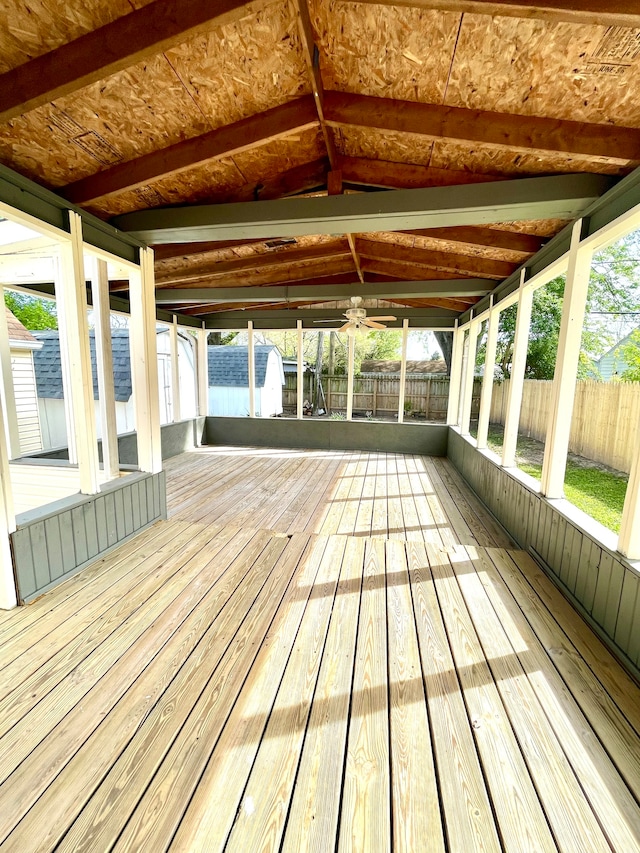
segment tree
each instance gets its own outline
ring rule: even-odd
[[[640,277],[637,259],[640,255],[640,233],[633,233],[617,243],[604,249],[593,258],[589,286],[578,373],[578,379],[596,375],[593,360],[609,348],[620,335],[619,331],[640,306]],[[534,292],[525,377],[532,379],[553,379],[560,329],[565,282],[565,276],[560,276]],[[496,364],[505,378],[510,376],[517,312],[517,305],[501,311],[496,356]],[[486,344],[486,333],[478,341],[478,362],[483,363]]]
[[[627,367],[622,373],[620,378],[625,381],[640,381],[640,329],[636,329],[631,333],[628,342],[616,349],[615,353],[615,357],[626,363]]]
[[[55,303],[50,300],[46,300],[13,291],[5,291],[5,304],[19,321],[29,330],[45,330],[58,328],[57,316]]]

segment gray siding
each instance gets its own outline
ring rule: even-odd
[[[20,526],[11,536],[20,602],[25,602],[37,596],[65,578],[87,566],[108,551],[156,521],[166,517],[166,492],[164,471],[154,475],[134,473],[104,486],[98,495],[66,498],[48,506],[46,512],[36,510],[22,515]]]
[[[522,548],[531,552],[581,613],[637,677],[640,665],[640,575],[620,554],[607,548],[570,520],[554,506],[554,502],[543,498],[478,451],[454,430],[450,430],[447,455],[471,487]]]
[[[446,456],[448,427],[437,424],[402,424],[371,421],[343,421],[315,418],[299,420],[274,418],[266,419],[207,417],[204,436],[207,445],[240,445],[274,447],[309,448],[414,453],[436,456]]]

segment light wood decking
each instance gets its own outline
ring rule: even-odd
[[[445,461],[381,454],[206,448],[168,461],[170,518],[20,611],[0,614],[0,844],[1,850],[30,851],[335,851],[610,851],[640,850],[640,691],[531,559],[514,547]]]

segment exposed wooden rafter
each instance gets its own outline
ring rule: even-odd
[[[362,266],[365,273],[375,273],[388,278],[394,278],[401,280],[412,278],[418,280],[436,280],[445,279],[456,280],[466,273],[455,271],[446,271],[439,269],[432,269],[422,266],[399,262],[378,257],[370,258],[362,254]],[[495,280],[488,279],[488,284],[494,284]]]
[[[343,156],[340,161],[344,183],[392,189],[417,188],[486,182],[506,179],[501,176],[449,169],[443,169],[427,166],[400,163],[356,157]]]
[[[133,160],[115,166],[66,186],[61,190],[61,194],[70,201],[77,204],[83,204],[108,195],[144,185],[156,179],[181,172],[208,161],[222,159],[317,125],[318,121],[313,99],[309,96],[304,96],[260,114],[150,153]]]
[[[501,280],[505,278],[514,271],[517,265],[512,263],[482,257],[423,249],[411,248],[380,241],[358,238],[357,247],[360,255],[371,259],[410,264],[412,267],[421,266],[431,269],[453,272],[462,276],[479,277]]]
[[[433,139],[442,139],[543,153],[552,152],[589,159],[593,162],[593,171],[598,172],[602,166],[625,166],[640,163],[640,129],[502,113],[382,98],[331,91],[325,94],[325,116],[328,123],[335,127],[349,126],[373,128],[420,135]]]
[[[561,2],[541,2],[537,0],[471,0],[362,0],[362,2],[382,5],[431,9],[451,12],[559,21],[581,24],[629,27],[640,27],[640,10],[634,0],[624,0],[620,2],[608,2],[608,0],[561,0]]]
[[[129,13],[58,48],[0,75],[0,122],[5,122],[30,110],[76,91],[165,50],[215,26],[227,24],[264,5],[261,1],[250,4],[237,0],[191,0],[187,3],[176,0],[155,0],[142,8]]]

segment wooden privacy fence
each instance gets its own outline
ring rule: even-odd
[[[570,437],[569,451],[624,472],[629,472],[640,422],[640,382],[602,382],[587,380],[577,382]],[[519,434],[545,441],[551,401],[552,381],[525,380],[519,428]],[[494,384],[490,419],[492,423],[504,424],[510,381]]]
[[[412,418],[442,422],[446,420],[449,390],[449,379],[440,377],[427,377],[421,378],[407,377],[405,388],[405,418]],[[371,417],[392,417],[397,415],[398,409],[400,382],[399,377],[355,377],[353,409],[355,413],[364,413],[371,412]],[[347,376],[323,376],[322,380],[328,411],[345,411],[347,404]],[[296,375],[288,374],[283,392],[283,406],[285,410],[296,410]],[[480,391],[480,382],[474,384],[472,416],[477,417]],[[309,396],[305,378],[305,396]]]

